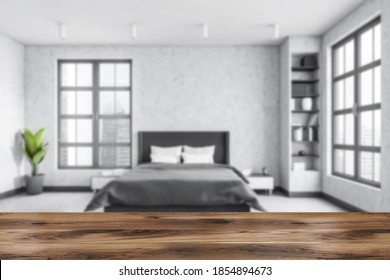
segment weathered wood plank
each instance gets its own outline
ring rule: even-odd
[[[390,214],[353,213],[144,213],[0,213],[0,259],[7,259],[390,259]]]

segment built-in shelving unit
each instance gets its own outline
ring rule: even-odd
[[[280,152],[282,160],[281,165],[281,185],[287,193],[295,196],[304,195],[311,193],[316,194],[321,192],[321,171],[322,160],[320,130],[322,127],[319,122],[321,111],[320,103],[322,95],[320,89],[322,82],[320,74],[322,70],[321,65],[319,61],[321,49],[321,38],[308,36],[290,36],[282,44],[280,48],[280,57],[281,73],[280,77],[281,93],[281,147]]]
[[[298,54],[292,54],[291,61],[291,115],[291,128],[292,132],[291,147],[292,158],[291,166],[292,172],[299,172],[299,173],[319,171],[319,162],[320,156],[319,151],[319,126],[318,122],[319,108],[319,93],[318,89],[319,77],[318,72],[319,68],[318,63],[318,53],[300,53]]]

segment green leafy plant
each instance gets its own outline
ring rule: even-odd
[[[38,173],[38,166],[43,160],[46,154],[48,147],[48,143],[43,143],[43,136],[45,129],[43,128],[39,130],[34,134],[31,130],[25,128],[22,134],[22,137],[24,141],[24,152],[26,156],[32,167],[32,176],[36,176]]]

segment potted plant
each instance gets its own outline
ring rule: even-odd
[[[26,189],[28,194],[38,194],[42,192],[44,183],[44,174],[38,174],[38,168],[39,164],[43,161],[47,151],[48,143],[43,143],[43,136],[45,129],[41,129],[34,134],[31,130],[25,128],[22,135],[24,142],[24,152],[32,168],[31,175],[26,177]]]

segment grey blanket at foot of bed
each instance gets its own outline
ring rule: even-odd
[[[248,181],[238,170],[231,166],[215,164],[143,164],[125,174],[121,177],[111,182],[101,189],[88,205],[85,211],[91,211],[111,205],[138,206],[171,206],[175,205],[179,206],[194,205],[198,206],[207,205],[221,205],[246,204],[253,208],[263,211],[262,207],[258,203],[257,197],[253,190],[247,185]]]

